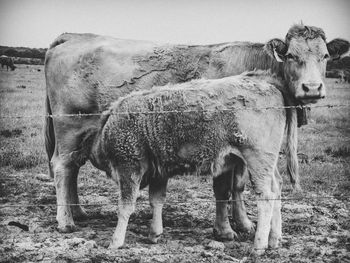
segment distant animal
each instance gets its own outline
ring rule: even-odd
[[[297,155],[300,162],[302,163],[309,164],[309,156],[306,154],[302,153],[298,153]]]
[[[168,178],[183,170],[186,164],[203,174],[211,174],[214,180],[214,191],[217,202],[217,211],[214,230],[221,237],[232,238],[235,234],[230,225],[227,210],[228,202],[222,202],[229,199],[233,181],[238,181],[241,188],[246,180],[244,170],[248,169],[252,183],[257,194],[258,220],[254,244],[257,254],[261,254],[269,246],[276,249],[281,238],[281,195],[282,179],[277,169],[277,163],[285,129],[287,130],[287,152],[296,145],[297,121],[295,109],[284,109],[283,106],[296,106],[300,91],[293,85],[289,85],[265,72],[250,72],[242,75],[212,80],[195,80],[188,83],[169,85],[165,87],[157,87],[150,90],[134,92],[115,101],[101,122],[102,131],[96,136],[93,152],[96,156],[101,156],[111,171],[112,178],[118,183],[120,191],[118,222],[110,248],[119,248],[124,244],[127,225],[130,216],[134,211],[139,189],[149,184],[150,203],[153,210],[153,216],[150,229],[150,238],[155,243],[163,231],[162,216],[162,208],[165,201],[166,189]],[[324,96],[326,90],[322,87],[317,92],[313,91],[309,97],[302,98],[316,102]],[[265,107],[275,107],[266,111]]]
[[[329,78],[335,78],[338,79],[334,82],[336,83],[345,83],[350,81],[350,71],[345,69],[333,69],[331,70],[326,72],[326,77]]]
[[[14,61],[12,57],[4,56],[6,55],[1,55],[0,58],[0,62],[2,69],[5,65],[7,69],[8,72],[9,67],[13,72],[16,68],[15,64],[14,66]]]
[[[326,62],[334,56],[339,56],[344,50],[349,49],[349,42],[338,38],[326,44],[323,29],[301,25],[294,25],[288,32],[285,41],[273,39],[265,44],[238,42],[200,46],[178,45],[166,45],[143,41],[123,40],[90,34],[63,34],[55,40],[46,54],[45,65],[46,87],[46,112],[51,115],[70,114],[92,114],[84,117],[50,117],[45,119],[45,142],[50,174],[55,177],[57,200],[57,213],[58,229],[63,232],[73,231],[75,227],[73,217],[85,217],[86,213],[80,205],[77,192],[77,178],[80,167],[89,159],[94,166],[111,174],[104,156],[93,152],[94,141],[99,129],[99,117],[94,113],[100,113],[109,108],[111,102],[136,90],[142,90],[171,83],[180,83],[199,78],[216,79],[239,74],[247,70],[268,69],[283,79],[295,96],[299,104],[312,103],[325,96],[325,86],[323,80]],[[252,222],[248,219],[242,198],[243,187],[241,183],[234,181],[232,190],[233,198],[233,218],[239,229],[250,231],[253,227]],[[295,187],[299,184],[297,162],[287,168]],[[296,142],[287,155],[293,160],[297,159]],[[218,238],[232,239],[233,235],[225,231],[218,231]],[[224,213],[220,206],[217,213]],[[295,132],[293,141],[297,141]]]

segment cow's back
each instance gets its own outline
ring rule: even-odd
[[[150,42],[142,41],[121,40],[108,37],[104,37],[90,34],[62,34],[53,44],[46,54],[45,69],[47,89],[47,93],[51,103],[52,111],[58,113],[86,113],[99,112],[103,110],[109,105],[110,101],[114,100],[130,91],[128,85],[123,85],[125,81],[129,81],[136,74],[137,66],[133,61],[133,57],[151,52],[156,45]]]

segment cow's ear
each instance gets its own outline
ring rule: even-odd
[[[350,45],[349,41],[342,39],[337,38],[327,43],[327,48],[331,58],[332,59],[334,60],[339,59],[344,55],[349,52],[350,46]]]
[[[279,62],[283,62],[285,58],[284,58],[287,51],[287,46],[284,41],[283,41],[280,39],[272,39],[266,43],[264,48],[268,54]]]

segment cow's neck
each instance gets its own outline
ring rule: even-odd
[[[212,52],[209,70],[208,69],[209,74],[214,71],[222,75],[219,77],[225,77],[240,74],[246,71],[251,71],[257,69],[265,70],[269,70],[273,73],[280,77],[283,77],[282,69],[282,65],[269,56],[264,49],[264,44],[257,43],[241,42],[231,42],[233,43],[224,44],[216,48],[216,50]]]

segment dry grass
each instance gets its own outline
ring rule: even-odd
[[[42,130],[44,117],[38,117],[14,118],[1,118],[0,121],[0,167],[11,166],[16,170],[32,168],[42,169],[46,160],[44,152]],[[0,108],[1,116],[19,116],[44,115],[44,100],[45,92],[43,66],[33,66],[19,65],[18,69],[14,72],[0,71]],[[37,69],[41,69],[40,73]]]

